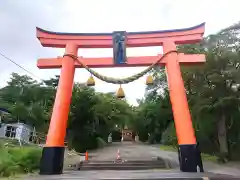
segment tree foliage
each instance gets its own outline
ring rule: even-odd
[[[98,147],[98,143],[102,141],[102,140],[107,141],[108,135],[118,127],[123,127],[127,122],[131,120],[132,114],[132,107],[124,100],[120,100],[115,97],[113,93],[99,93],[83,84],[75,83],[73,89],[71,107],[69,115],[67,134],[66,140],[67,139],[70,148],[73,148],[80,152],[84,152],[85,150]],[[2,121],[6,123],[13,122],[22,122],[35,127],[38,132],[47,133],[50,121],[57,85],[58,87],[59,75],[52,78],[41,83],[35,81],[30,77],[25,75],[23,76],[13,73],[8,83],[4,88],[0,89],[0,107],[8,109],[11,113],[10,115],[5,115]]]
[[[240,54],[239,23],[222,30],[219,33],[207,36],[201,43],[193,45],[182,45],[177,47],[180,52],[192,54],[205,53],[207,62],[204,65],[192,67],[181,67],[190,109],[197,138],[201,145],[201,149],[206,152],[219,154],[219,156],[232,157],[233,159],[240,146],[240,134],[238,130],[240,113],[239,111],[240,67]],[[152,101],[149,102],[149,99],[157,100],[158,103],[163,103],[169,99],[169,95],[163,95],[166,90],[166,79],[162,69],[155,69],[153,73],[156,82],[159,82],[148,89],[146,95],[145,100],[141,102],[147,104],[144,111],[149,111],[147,107],[150,106],[152,110],[160,104],[156,104],[152,108]],[[172,122],[169,124],[168,128],[163,131],[162,138],[163,142],[168,144],[177,145],[177,140],[174,128],[173,117],[171,117]],[[162,120],[163,113],[160,112],[163,110],[158,107],[155,112],[150,111],[150,112],[155,115],[155,121],[166,121],[166,119]],[[171,108],[168,102],[168,111]],[[144,116],[145,117],[149,116],[149,113]],[[158,113],[161,116],[157,117]]]

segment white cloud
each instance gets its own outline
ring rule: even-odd
[[[118,30],[135,31],[143,31],[182,28],[193,26],[206,21],[206,34],[215,32],[239,20],[240,14],[239,9],[240,1],[236,0],[221,1],[215,0],[208,1],[206,0],[170,0],[166,1],[152,0],[100,0],[102,1],[94,0],[34,0],[36,1],[26,0],[17,1],[13,0],[0,1],[0,19],[1,23],[0,34],[0,52],[5,54],[34,73],[42,78],[47,78],[55,74],[59,74],[61,70],[40,70],[36,68],[36,60],[41,57],[55,57],[63,54],[63,50],[59,50],[41,47],[36,37],[35,27],[38,26],[45,29],[53,31],[72,32],[110,32]],[[143,96],[145,88],[144,83],[144,77],[139,80],[123,86],[128,99],[131,103],[135,103],[135,99]],[[115,77],[125,77],[141,71],[143,68],[117,68],[113,69],[97,69],[97,71],[105,75]],[[9,76],[12,71],[26,73],[17,67],[0,57],[1,62],[0,71],[1,82],[6,82]],[[141,48],[129,49],[127,52],[129,56],[155,55],[162,51],[160,47],[153,47],[149,48]],[[112,49],[100,49],[94,50],[84,49],[80,49],[78,55],[92,57],[103,56],[112,56]],[[117,90],[118,86],[104,83],[98,80],[96,86],[96,90],[105,92]],[[78,69],[76,72],[75,81],[85,82],[89,75],[84,69]]]

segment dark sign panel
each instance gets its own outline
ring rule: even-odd
[[[117,64],[125,64],[126,60],[126,32],[124,31],[116,31],[118,32],[113,32],[113,53],[114,63]]]

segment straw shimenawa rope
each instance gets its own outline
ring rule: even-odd
[[[143,76],[147,73],[153,68],[169,54],[174,53],[179,53],[175,50],[165,53],[161,58],[160,58],[157,60],[151,65],[147,68],[141,72],[129,77],[120,79],[121,78],[115,78],[109,77],[102,75],[95,71],[90,68],[82,62],[81,62],[77,56],[70,54],[64,54],[63,58],[65,56],[66,56],[70,57],[77,61],[80,64],[90,73],[99,79],[108,83],[117,84],[127,84],[136,80]]]

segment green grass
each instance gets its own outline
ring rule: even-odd
[[[164,145],[160,145],[160,149],[166,151],[170,151],[177,152],[177,148],[173,146]]]
[[[0,144],[1,144],[8,147],[19,147],[20,145],[19,141],[17,139],[5,138],[0,138]],[[21,141],[21,145],[25,147],[27,146],[31,146],[33,147],[37,145],[29,143],[28,143]]]
[[[33,172],[39,168],[39,162],[41,157],[41,153],[42,149],[38,147],[30,147],[32,146],[20,147],[16,145],[12,144],[10,145],[12,146],[5,146],[7,142],[1,141],[0,144],[0,177],[16,177],[16,175],[24,174]]]
[[[206,153],[201,153],[202,159],[204,160],[213,162],[218,163],[218,157],[214,155],[204,154]]]
[[[204,154],[206,153],[201,153],[202,159],[204,160],[213,162],[217,163],[217,161],[218,157],[214,155]],[[178,152],[177,151],[177,147],[165,145],[160,145],[160,149],[166,151]]]

